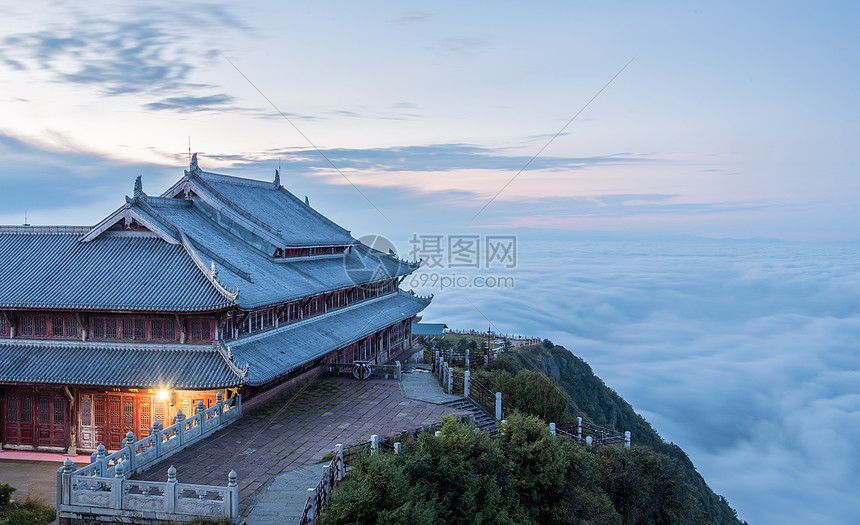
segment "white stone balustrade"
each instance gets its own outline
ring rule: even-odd
[[[180,521],[183,516],[238,517],[238,487],[235,483],[235,472],[231,473],[234,483],[232,488],[201,485],[179,484],[175,483],[175,469],[169,470],[167,483],[141,482],[127,479],[206,437],[220,428],[240,418],[242,414],[240,395],[223,402],[219,392],[216,404],[209,409],[199,405],[194,416],[186,418],[179,410],[172,426],[163,427],[159,421],[154,421],[148,436],[138,440],[130,430],[123,440],[121,449],[109,454],[102,443],[91,457],[91,463],[79,469],[69,461],[57,472],[57,509],[59,517],[72,517],[76,514],[93,514],[120,517],[130,513],[150,512],[158,515],[154,521]],[[185,498],[192,490],[195,498]]]
[[[62,488],[58,502],[58,515],[62,518],[74,519],[93,515],[125,522],[131,518],[135,523],[173,521],[189,521],[195,518],[238,518],[238,487],[235,470],[229,473],[226,487],[177,483],[175,467],[168,469],[167,482],[139,481],[126,479],[124,463],[117,463],[114,476],[76,476],[75,465],[68,458],[58,473],[58,483]]]

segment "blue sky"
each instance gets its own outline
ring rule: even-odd
[[[435,3],[432,9],[374,3],[358,6],[348,2],[314,5],[263,3],[98,5],[37,2],[4,10],[0,43],[0,147],[5,161],[0,173],[6,189],[0,217],[5,224],[22,222],[25,207],[32,223],[94,223],[105,212],[96,203],[120,202],[138,173],[151,193],[162,191],[186,163],[189,137],[205,168],[268,179],[280,161],[288,188],[312,195],[315,206],[357,230],[405,235],[428,226],[445,230],[462,227],[618,231],[815,240],[856,239],[858,178],[851,147],[859,132],[856,9],[851,3],[833,3],[824,8],[812,3],[578,3]],[[473,221],[474,215],[632,58],[632,63]],[[384,218],[266,101],[267,97],[383,212]],[[31,176],[45,182],[45,193],[29,191]]]
[[[410,235],[516,234],[522,245],[514,290],[439,290],[426,318],[462,328],[484,327],[484,312],[504,331],[547,336],[582,356],[666,437],[682,445],[711,484],[754,523],[843,522],[856,513],[858,445],[842,436],[860,429],[857,385],[860,314],[856,296],[856,244],[819,245],[820,241],[860,241],[860,174],[855,160],[860,129],[860,44],[855,3],[771,2],[435,2],[431,5],[339,2],[75,3],[37,1],[1,8],[0,17],[0,224],[67,224],[94,224],[122,204],[139,174],[149,194],[158,194],[180,177],[188,162],[189,139],[204,169],[270,181],[280,164],[282,184],[358,236],[379,233],[396,240],[404,255]],[[796,243],[691,241],[693,237],[803,241]],[[816,429],[832,446],[816,446]]]

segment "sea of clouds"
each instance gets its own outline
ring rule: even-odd
[[[599,376],[634,406],[666,440],[677,443],[687,452],[712,489],[726,497],[742,519],[758,524],[856,523],[860,477],[860,247],[856,244],[811,244],[758,241],[677,240],[667,241],[529,241],[519,240],[516,268],[465,269],[436,268],[420,270],[440,274],[513,276],[514,288],[415,288],[422,294],[435,292],[434,301],[423,317],[427,322],[444,322],[453,328],[485,328],[489,317],[497,331],[547,337],[585,359]]]

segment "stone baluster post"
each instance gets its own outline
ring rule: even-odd
[[[112,483],[110,499],[111,499],[111,508],[116,509],[122,509],[122,501],[123,491],[122,484],[125,477],[125,471],[124,462],[118,462],[115,467],[115,477]]]
[[[312,524],[315,522],[316,510],[316,490],[313,488],[307,488],[307,496],[310,501],[310,507],[307,515],[308,523]]]
[[[399,442],[395,442],[394,445],[394,452],[395,454],[399,454],[401,452],[402,448],[402,444]]]
[[[136,448],[135,446],[137,439],[133,432],[129,430],[126,435],[123,446],[128,449],[128,463],[126,471],[126,475],[131,476],[135,472],[136,466]]]
[[[176,414],[173,419],[173,424],[177,425],[177,429],[179,441],[179,446],[183,446],[185,444],[184,431],[184,424],[181,423],[186,419],[185,415],[181,410],[177,410]]]
[[[502,420],[502,392],[496,392],[495,397],[496,397],[495,404],[495,420]]]
[[[228,482],[227,486],[229,490],[229,495],[230,499],[229,506],[229,518],[238,518],[239,514],[239,502],[237,478],[237,473],[232,468],[228,476]]]
[[[343,444],[336,444],[335,449],[335,459],[339,458],[338,467],[338,481],[343,480],[345,476],[345,465],[343,455]]]
[[[592,436],[587,436],[586,439],[586,445],[589,447],[591,447],[593,443]]]
[[[218,419],[218,424],[219,426],[223,424],[223,420],[222,416],[223,412],[223,405],[224,405],[222,392],[218,391],[216,395],[216,415]]]
[[[629,431],[625,431],[624,436],[624,448],[628,448],[629,450],[631,443],[631,432]]]
[[[203,401],[204,400],[198,400],[198,402],[196,406],[195,407],[194,415],[200,414],[206,410],[206,407]]]
[[[177,492],[177,484],[176,471],[175,467],[171,465],[166,473],[168,474],[167,481],[164,487],[164,493],[163,495],[165,507],[165,512],[171,514],[175,512],[175,508]]]
[[[581,417],[577,417],[577,441],[581,443],[582,441],[582,419]]]
[[[436,437],[440,437],[442,436],[442,432],[438,430],[434,433],[435,438]]]
[[[156,457],[160,457],[162,454],[163,431],[163,426],[157,419],[153,420],[151,428],[149,430],[149,434],[154,437],[156,454]]]
[[[59,510],[61,504],[70,505],[72,485],[71,477],[77,466],[68,458],[66,458],[63,464],[63,466],[58,469],[58,476],[57,483],[58,487],[57,500],[57,509]]]
[[[401,379],[402,367],[401,363],[398,359],[396,362],[395,360],[395,379],[399,381]]]
[[[469,397],[470,391],[470,371],[467,369],[464,373],[464,397]]]
[[[371,438],[371,455],[375,455],[378,453],[379,445],[379,436],[377,435],[372,435]]]
[[[549,428],[551,435],[556,435],[556,423],[552,422],[550,423],[549,424]]]
[[[454,376],[454,371],[452,367],[448,367],[447,387],[448,393],[448,395],[453,394]]]
[[[101,442],[97,448],[96,452],[99,463],[99,476],[104,478],[107,474],[107,463],[104,458],[109,454],[107,450]]]

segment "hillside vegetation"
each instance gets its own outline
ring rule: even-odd
[[[545,340],[541,345],[531,346],[503,353],[484,371],[478,373],[479,380],[490,382],[503,393],[503,398],[513,402],[516,407],[527,412],[542,411],[537,413],[549,421],[561,420],[557,404],[563,403],[555,396],[545,396],[540,403],[517,394],[516,379],[525,372],[536,372],[553,380],[562,389],[566,399],[566,417],[582,417],[586,421],[622,432],[630,430],[632,442],[672,459],[680,470],[682,482],[691,488],[697,515],[714,524],[738,524],[736,513],[724,498],[715,494],[708,486],[684,451],[674,443],[666,443],[652,427],[626,401],[594,374],[587,363],[563,347]],[[514,379],[513,383],[507,378],[508,374]]]
[[[404,444],[402,453],[365,456],[355,464],[349,477],[336,488],[331,506],[322,516],[321,524],[374,523],[441,524],[445,523],[639,525],[662,524],[739,525],[736,515],[725,499],[713,494],[681,448],[664,442],[648,423],[634,412],[632,407],[594,375],[587,364],[563,348],[546,341],[541,345],[505,352],[488,367],[475,373],[476,379],[498,392],[516,408],[503,432],[493,441],[470,424],[446,420],[440,438],[427,434]],[[631,431],[634,445],[630,450],[616,446],[584,448],[563,437],[550,435],[546,421],[561,423],[576,416],[604,427]]]

